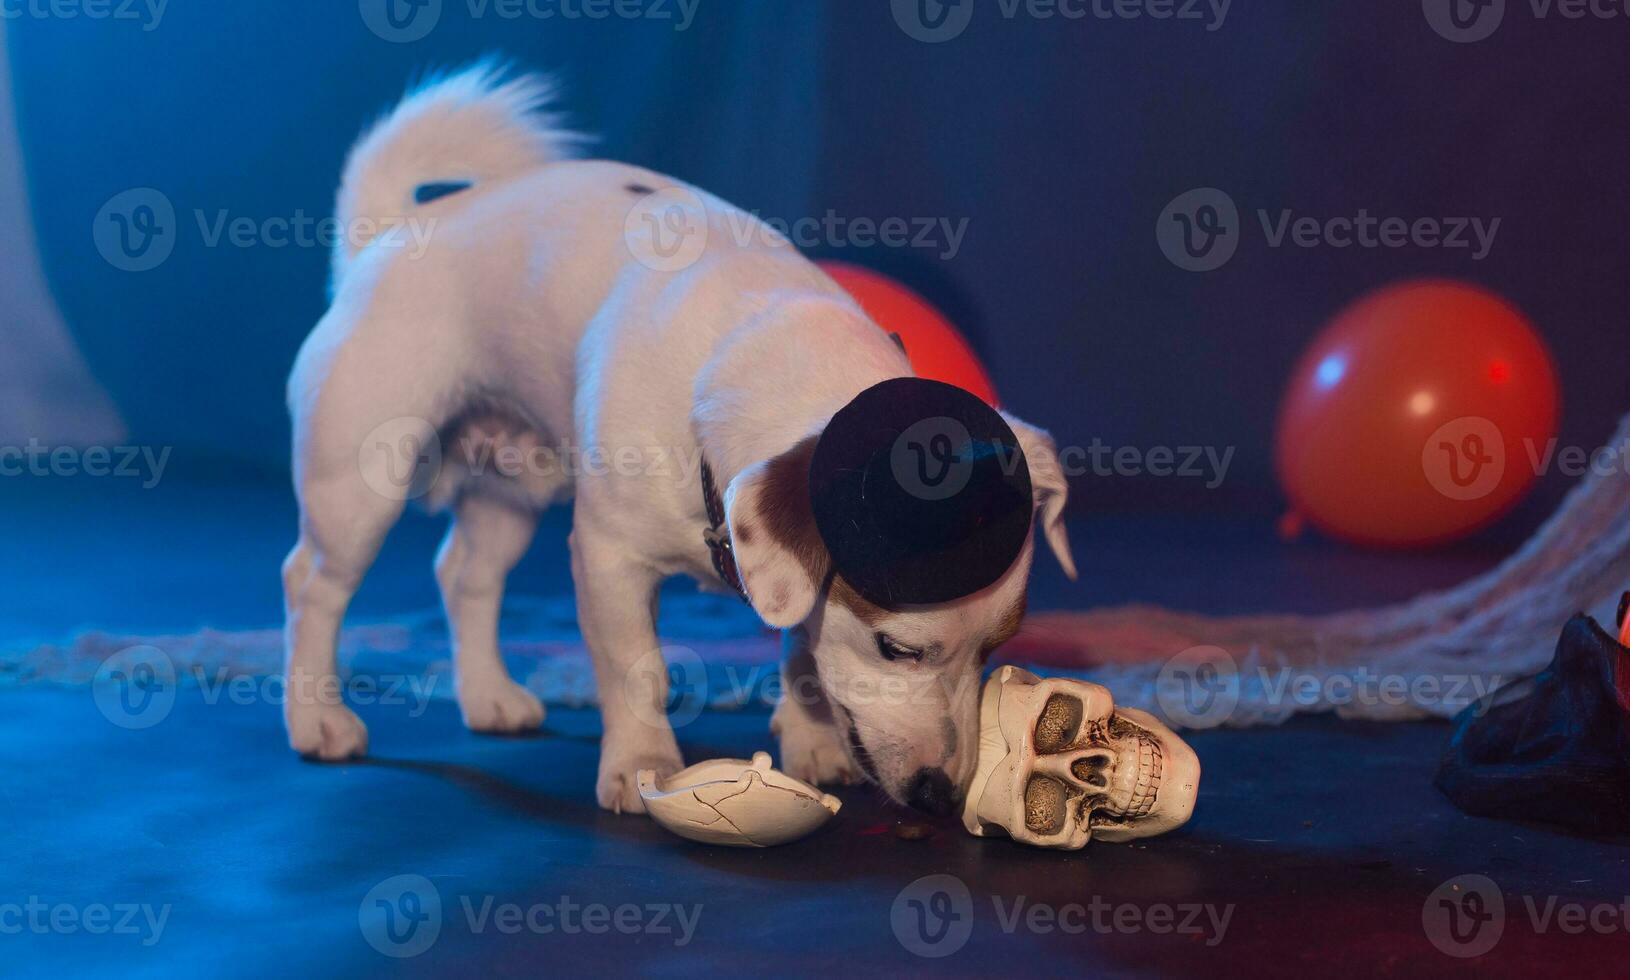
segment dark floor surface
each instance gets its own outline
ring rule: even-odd
[[[866,789],[844,790],[845,810],[816,837],[768,852],[703,848],[674,839],[642,817],[612,817],[593,805],[597,715],[555,708],[539,737],[489,740],[463,731],[453,705],[362,707],[375,754],[367,763],[330,767],[299,763],[284,750],[276,704],[184,690],[164,722],[136,732],[107,723],[85,688],[0,688],[0,825],[8,846],[0,867],[0,974],[343,975],[573,976],[625,972],[670,975],[1373,975],[1621,975],[1629,952],[1630,848],[1461,815],[1429,786],[1447,726],[1352,724],[1310,718],[1275,729],[1194,734],[1205,772],[1196,819],[1174,835],[1137,845],[1093,845],[1079,855],[1036,851],[943,826],[926,841],[895,836],[896,813]],[[89,626],[126,630],[269,625],[277,619],[276,564],[291,535],[292,511],[281,486],[172,481],[153,491],[69,481],[28,487],[0,485],[8,552],[0,644],[11,647]],[[1281,547],[1267,522],[1117,516],[1078,521],[1074,532],[1084,580],[1073,587],[1049,570],[1036,583],[1040,608],[1140,599],[1215,611],[1337,608],[1403,597],[1488,567],[1498,550],[1474,547],[1430,559],[1352,554],[1316,543]],[[415,518],[394,539],[359,602],[358,615],[377,618],[435,602],[427,565],[438,527]],[[764,713],[707,714],[678,733],[688,759],[744,755],[770,746]],[[519,592],[544,593],[565,588],[561,522],[554,520],[517,578]],[[101,906],[121,932],[88,934]],[[675,907],[699,916],[685,945]],[[374,947],[406,953],[435,934],[422,954],[391,960]],[[1467,952],[1498,937],[1487,954],[1464,960],[1441,951]],[[1450,880],[1475,873],[1495,882],[1489,886]]]

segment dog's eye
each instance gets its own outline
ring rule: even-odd
[[[923,651],[911,648],[899,643],[883,633],[876,633],[876,640],[879,652],[886,660],[893,661],[903,660],[916,661],[922,660],[924,655]]]

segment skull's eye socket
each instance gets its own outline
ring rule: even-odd
[[[1038,775],[1032,777],[1025,790],[1025,823],[1027,828],[1038,835],[1047,836],[1057,834],[1063,829],[1065,821],[1066,795],[1064,785],[1051,777]]]
[[[1046,754],[1058,753],[1073,742],[1080,727],[1084,712],[1083,704],[1078,698],[1055,694],[1048,699],[1042,711],[1035,730],[1035,743],[1037,751]]]

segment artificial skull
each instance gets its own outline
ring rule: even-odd
[[[1048,848],[1079,849],[1094,837],[1108,841],[1124,841],[1170,831],[1188,821],[1195,804],[1200,772],[1198,757],[1175,733],[1144,711],[1115,707],[1111,693],[1102,686],[1072,679],[1042,678],[1008,665],[998,670],[986,683],[981,697],[981,738],[977,770],[964,807],[964,824],[969,832],[983,837],[1001,829],[1020,842]]]

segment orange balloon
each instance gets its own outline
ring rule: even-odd
[[[1343,310],[1315,340],[1294,371],[1279,417],[1276,460],[1279,478],[1296,511],[1325,533],[1355,543],[1379,547],[1422,546],[1461,538],[1494,521],[1520,500],[1539,476],[1533,458],[1543,459],[1558,426],[1559,400],[1555,367],[1546,345],[1522,315],[1495,294],[1446,279],[1399,283],[1370,293]]]
[[[998,403],[993,384],[972,348],[951,323],[921,296],[885,276],[851,264],[833,261],[822,261],[817,264],[855,299],[872,319],[889,332],[899,336],[914,370],[918,376],[959,386],[995,407]]]

